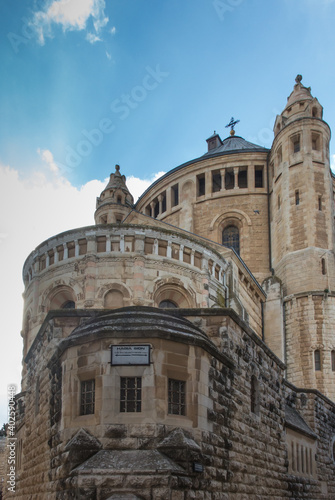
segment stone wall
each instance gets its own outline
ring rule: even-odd
[[[260,282],[269,275],[269,251],[268,212],[266,152],[239,151],[239,154],[231,154],[225,157],[206,159],[197,159],[176,169],[153,184],[152,188],[144,194],[136,204],[136,210],[146,213],[151,203],[162,193],[166,193],[167,204],[165,212],[158,215],[158,219],[181,228],[218,243],[222,244],[222,230],[230,224],[237,226],[240,231],[240,255]],[[247,168],[247,187],[238,187],[238,168]],[[263,167],[263,187],[255,187],[255,169],[258,165]],[[171,206],[171,187],[179,184],[179,203],[176,207]],[[224,178],[227,170],[234,172],[234,189],[226,189]],[[221,189],[213,191],[212,173],[218,173],[221,177]],[[204,195],[198,195],[198,176],[204,176],[205,182]]]
[[[291,407],[296,408],[318,438],[314,440],[313,459],[314,463],[313,468],[309,473],[301,473],[301,465],[300,468],[300,473],[293,474],[291,469],[287,478],[289,490],[293,498],[310,500],[311,498],[330,499],[335,498],[335,458],[333,448],[335,433],[335,408],[334,404],[319,392],[315,390],[310,390],[298,389],[291,384],[285,383],[285,390],[286,400]],[[289,462],[289,470],[291,465]]]
[[[302,295],[285,301],[285,319],[287,354],[287,378],[298,387],[314,387],[331,399],[335,400],[335,373],[331,358],[331,352],[335,350],[334,332],[335,314],[334,294],[319,294]],[[315,351],[320,351],[320,369],[316,369],[314,356]]]

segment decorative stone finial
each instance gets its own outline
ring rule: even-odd
[[[120,168],[121,167],[117,164],[116,163],[115,168],[116,172],[119,172]]]
[[[230,135],[233,136],[235,135],[235,130],[233,129],[230,130]]]
[[[295,79],[295,80],[297,84],[300,83],[301,83],[302,79],[302,75],[298,74],[296,78]]]

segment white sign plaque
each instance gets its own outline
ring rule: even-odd
[[[111,348],[111,365],[150,365],[150,345],[112,345]]]

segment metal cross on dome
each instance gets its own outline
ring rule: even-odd
[[[225,127],[226,128],[231,127],[231,131],[233,131],[236,124],[240,122],[240,120],[234,120],[234,117],[232,117],[230,121]]]

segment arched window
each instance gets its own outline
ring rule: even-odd
[[[71,300],[69,300],[65,302],[61,307],[61,309],[74,309],[75,307],[75,302]]]
[[[75,296],[74,292],[70,287],[64,286],[60,286],[53,291],[50,297],[50,302],[48,308],[48,310],[75,308]]]
[[[124,299],[123,294],[119,290],[113,289],[109,291],[105,294],[104,301],[104,307],[107,309],[115,309],[124,307]]]
[[[159,303],[159,308],[178,308],[178,305],[174,302],[170,300],[164,300]]]
[[[222,245],[227,246],[225,247],[233,248],[236,252],[238,255],[240,252],[239,229],[235,226],[231,225],[225,228],[222,233]]]

